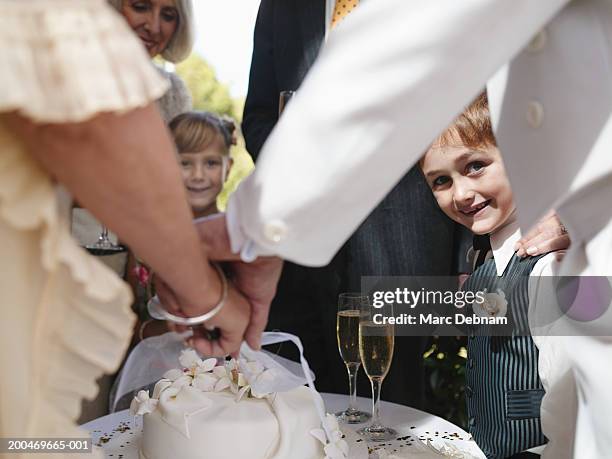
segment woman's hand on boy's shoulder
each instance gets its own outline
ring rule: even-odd
[[[537,225],[518,241],[515,247],[518,256],[522,257],[531,256],[536,256],[555,251],[567,249],[570,245],[571,241],[568,233],[565,227],[558,217],[554,210],[551,210],[539,221]]]

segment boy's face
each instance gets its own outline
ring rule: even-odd
[[[215,142],[202,151],[189,153],[180,153],[179,158],[182,174],[183,182],[187,191],[188,201],[194,213],[199,216],[214,212],[216,208],[216,200],[223,187],[224,181],[230,166],[230,160],[225,153],[221,142]],[[226,164],[224,167],[224,160]]]
[[[421,167],[428,183],[434,194],[439,206],[447,216],[466,227],[476,234],[487,234],[503,226],[515,209],[512,193],[499,150],[493,146],[483,146],[476,150],[466,147],[456,137],[450,146],[433,145],[428,151],[421,162]]]

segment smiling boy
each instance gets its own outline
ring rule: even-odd
[[[493,257],[488,259],[479,255],[480,265],[465,283],[464,291],[502,292],[508,303],[508,314],[523,333],[516,333],[517,328],[503,336],[470,336],[468,343],[468,358],[466,368],[466,394],[470,433],[488,458],[525,458],[538,456],[528,450],[546,443],[540,421],[540,407],[544,390],[538,374],[538,351],[531,336],[524,332],[528,327],[528,280],[531,272],[542,257],[521,258],[514,252],[514,246],[521,236],[516,219],[516,210],[510,186],[492,129],[486,95],[482,93],[432,145],[420,161],[421,168],[440,208],[448,217],[470,229],[476,235],[485,235],[490,241]],[[489,250],[481,250],[480,255],[486,254]]]

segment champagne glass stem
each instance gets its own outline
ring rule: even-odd
[[[357,408],[356,392],[357,388],[357,377],[360,363],[347,363],[346,365],[349,376],[349,395],[350,393],[348,412],[354,412],[358,411]]]
[[[378,428],[382,427],[379,410],[381,388],[383,379],[379,377],[371,377],[372,395],[372,424],[369,428]]]
[[[102,228],[101,241],[105,243],[108,242],[109,242],[108,235],[108,228],[104,226]]]

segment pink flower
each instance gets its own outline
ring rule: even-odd
[[[133,268],[133,272],[134,274],[137,278],[140,285],[146,286],[148,283],[150,279],[150,274],[148,269],[144,266],[139,264]]]

